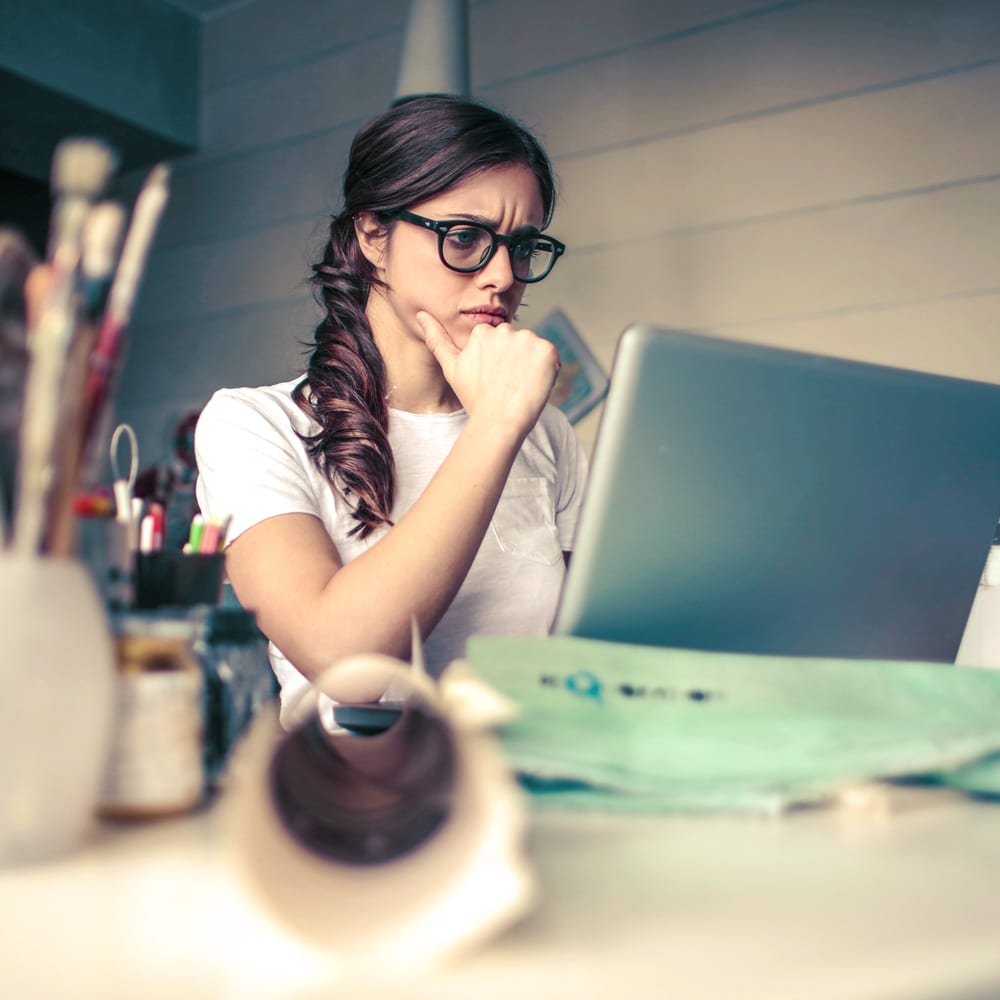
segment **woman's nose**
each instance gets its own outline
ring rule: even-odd
[[[508,289],[515,282],[509,248],[499,243],[496,250],[485,266],[476,273],[479,283],[483,287],[493,287],[502,290]]]

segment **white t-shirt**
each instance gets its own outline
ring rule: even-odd
[[[566,417],[556,407],[547,406],[516,457],[493,519],[469,573],[448,610],[423,644],[427,669],[436,677],[450,661],[464,655],[466,641],[471,635],[546,634],[551,628],[565,571],[562,552],[571,550],[586,481],[587,459]],[[307,513],[320,518],[344,563],[351,561],[391,529],[384,526],[363,540],[347,535],[356,524],[350,507],[311,461],[299,434],[314,434],[319,428],[291,399],[297,379],[273,386],[218,390],[203,409],[194,440],[198,468],[197,499],[205,517],[230,518],[227,544],[252,525],[278,514]],[[395,461],[396,483],[391,519],[397,523],[421,494],[448,453],[469,418],[464,410],[446,414],[417,414],[390,409],[389,438]],[[308,682],[272,643],[269,656],[281,686],[283,721],[291,718],[296,704],[309,690]]]

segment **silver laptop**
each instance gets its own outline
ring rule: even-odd
[[[554,633],[649,645],[787,655],[954,661],[1000,513],[1000,386],[636,325],[621,334],[592,461],[590,482]]]

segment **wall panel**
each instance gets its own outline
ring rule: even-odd
[[[482,93],[542,128],[551,153],[558,157],[724,124],[734,119],[754,118],[797,106],[827,102],[870,89],[897,88],[1000,58],[999,11],[995,0],[904,0],[820,0],[792,5],[768,5],[757,16],[724,20],[712,29],[660,40],[640,36],[622,48],[609,44],[573,61],[553,59],[549,69],[528,74],[519,55],[511,58],[521,73],[510,71],[495,82],[483,71]],[[565,17],[547,19],[532,36],[535,42],[558,52],[562,44],[561,24],[570,17],[571,0],[563,0]]]
[[[472,75],[475,92],[537,126],[556,161],[564,196],[552,230],[572,247],[551,278],[528,291],[521,319],[534,324],[555,306],[566,310],[607,366],[621,328],[634,319],[704,329],[731,336],[1000,382],[1000,279],[995,260],[1000,214],[1000,6],[995,0],[794,0],[781,4],[734,0],[472,0]],[[336,199],[346,148],[357,125],[390,102],[406,7],[400,0],[360,7],[345,0],[256,0],[204,24],[202,151],[175,164],[174,191],[140,305],[119,407],[154,441],[158,419],[215,387],[284,378],[298,368],[300,338],[310,336],[314,308],[303,282]],[[588,445],[600,417],[597,411],[577,428]]]
[[[921,196],[895,198],[872,204],[852,204],[778,219],[594,246],[568,255],[551,278],[532,297],[535,304],[555,305],[551,297],[570,298],[574,309],[606,316],[605,327],[634,318],[686,326],[713,327],[756,323],[845,309],[879,309],[896,304],[1000,290],[995,255],[987,252],[995,236],[1000,181],[944,189]]]
[[[356,0],[255,0],[207,21],[203,28],[203,49],[205,57],[203,93],[212,93],[245,79],[268,74],[277,76],[300,63],[317,59],[335,50],[348,48],[366,40],[402,29],[407,10],[407,0],[380,0],[374,3],[360,3]]]
[[[722,226],[857,201],[870,201],[1000,175],[1000,67],[1000,63],[974,72],[923,83],[910,88],[866,94],[830,104],[796,110],[680,136],[621,146],[599,153],[557,161],[564,199],[557,228],[568,242],[586,244],[693,228]],[[928,142],[930,135],[947,136],[947,141]]]
[[[391,100],[399,49],[399,37],[395,36],[390,44],[382,39],[368,40],[325,57],[299,64],[280,74],[265,74],[205,95],[202,104],[202,150],[209,155],[227,154],[314,134],[348,122],[358,123],[384,109]]]
[[[215,313],[267,303],[275,299],[285,300],[299,289],[305,290],[304,282],[312,259],[310,248],[320,241],[322,232],[317,222],[311,220],[272,227],[262,234],[240,234],[210,243],[178,247],[160,251],[155,256],[155,268],[148,274],[136,320],[158,324],[191,321],[200,316],[211,318]]]
[[[265,249],[267,228],[297,220],[313,220],[337,207],[342,174],[355,128],[352,124],[325,130],[315,135],[249,151],[239,155],[210,160],[177,169],[172,180],[173,206],[183,206],[183,212],[172,207],[165,215],[157,243],[158,248],[173,248],[225,238],[236,233],[258,234]]]
[[[609,2],[558,0],[488,0],[470,5],[472,84],[477,89],[522,76],[543,76],[613,53],[631,51],[661,42],[715,32],[732,23],[790,10],[812,0],[658,0],[616,0]]]

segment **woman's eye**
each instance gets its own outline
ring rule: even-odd
[[[483,240],[483,234],[477,230],[473,229],[453,229],[448,232],[448,239],[452,244],[458,248],[465,249],[477,246]]]

